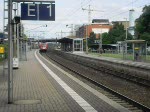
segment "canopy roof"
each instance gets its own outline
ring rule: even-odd
[[[124,42],[131,43],[145,43],[147,41],[143,40],[127,40]]]
[[[61,38],[63,39],[59,39],[58,42],[63,43],[72,43],[73,39],[67,38]]]

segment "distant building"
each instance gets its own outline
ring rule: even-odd
[[[128,29],[129,25],[129,21],[112,21],[112,24],[115,25],[117,23],[122,24],[124,27],[125,30],[127,26]]]
[[[97,35],[96,36],[97,39],[99,35],[106,32],[108,33],[109,31],[112,27],[112,25],[110,24],[108,19],[93,19],[91,24],[89,25],[84,25],[80,26],[76,32],[76,37],[79,38],[86,38],[86,36],[89,37],[91,32],[93,32]]]

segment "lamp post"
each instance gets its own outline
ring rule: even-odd
[[[127,39],[127,18],[123,18],[126,20],[126,35],[125,42]],[[127,54],[127,41],[125,44],[125,58]]]
[[[62,29],[61,31],[61,39],[62,37]]]
[[[102,47],[102,25],[98,25],[101,27],[101,30],[99,42],[99,53],[101,53]]]
[[[88,54],[88,37],[89,29],[91,18],[91,11],[94,11],[90,8],[90,4],[88,9],[81,8],[83,9],[81,10],[87,10],[88,12],[88,24],[86,28],[86,54]]]
[[[127,18],[123,18],[126,20],[126,41],[127,39]]]
[[[86,54],[88,54],[88,26],[90,25],[87,25],[86,28]]]
[[[8,104],[14,103],[13,102],[13,72],[12,68],[13,64],[13,57],[12,46],[13,48],[12,39],[12,23],[11,25],[12,21],[12,0],[8,0]]]
[[[72,23],[70,27],[67,27],[70,25],[66,25],[66,27],[71,28],[71,35],[73,38],[73,25]]]

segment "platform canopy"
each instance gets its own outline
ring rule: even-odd
[[[63,43],[72,43],[73,39],[67,38],[62,38],[58,40],[58,42]]]
[[[143,40],[127,40],[124,42],[129,43],[145,43],[147,41]]]

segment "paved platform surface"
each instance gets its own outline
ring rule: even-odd
[[[77,55],[81,55],[82,56],[94,58],[102,60],[104,60],[116,63],[121,64],[127,65],[130,66],[142,68],[150,70],[150,63],[144,62],[138,62],[134,61],[126,60],[119,59],[110,57],[98,56],[90,54],[82,53],[74,53]]]
[[[14,104],[7,104],[7,91],[8,93],[7,86],[7,73],[3,75],[2,65],[0,68],[0,112],[86,112],[97,112],[95,111],[102,112],[127,112],[129,111],[125,108],[114,102],[95,90],[91,88],[87,85],[80,81],[56,66],[39,57],[39,59],[43,61],[46,64],[41,65],[37,60],[34,55],[34,51],[30,51],[32,52],[28,52],[28,59],[29,60],[20,62],[20,66],[19,69],[14,70],[13,103]],[[47,66],[47,69],[43,69],[46,68]],[[48,69],[50,68],[51,70]]]

